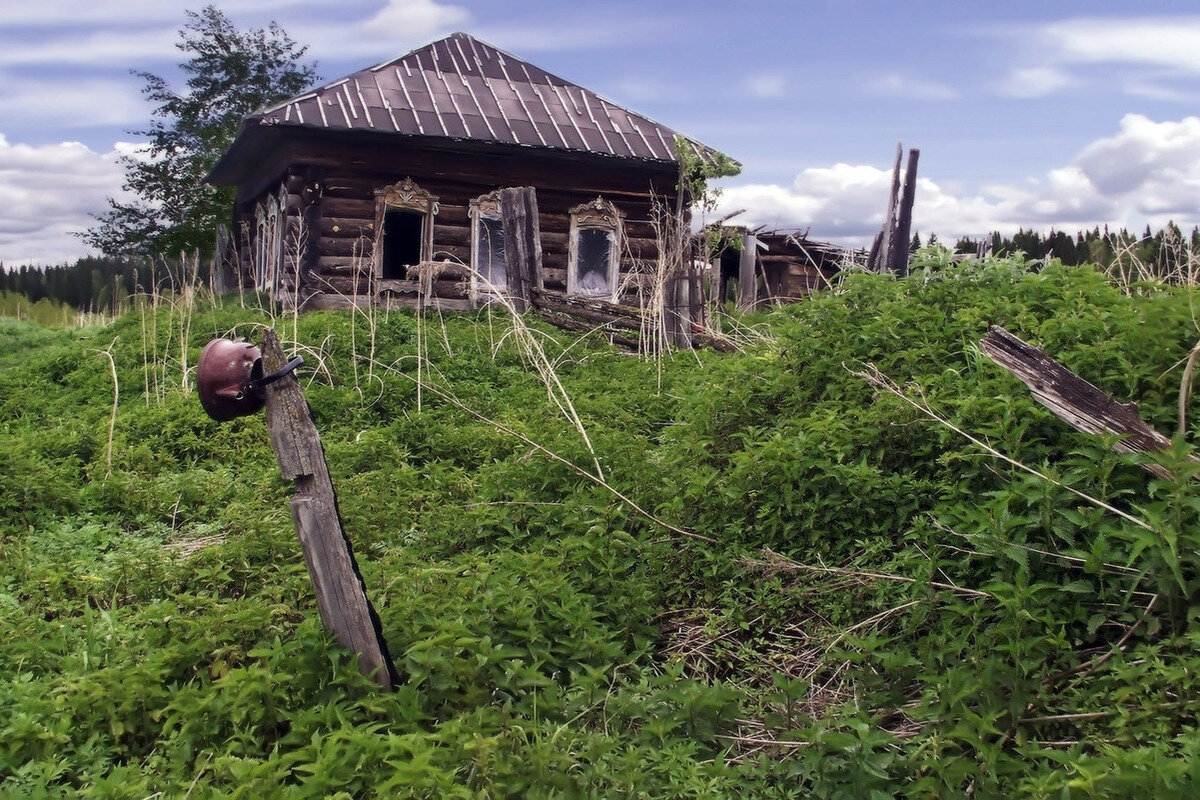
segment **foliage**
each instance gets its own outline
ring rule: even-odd
[[[1200,528],[1190,430],[1164,458],[1179,480],[1153,479],[1103,441],[1071,431],[1035,404],[1024,387],[980,355],[974,343],[995,323],[1037,344],[1166,431],[1174,425],[1179,362],[1196,340],[1193,288],[1148,284],[1124,293],[1095,271],[1051,264],[1031,274],[1024,258],[946,264],[922,250],[908,279],[854,274],[835,292],[742,322],[765,335],[744,354],[686,353],[647,363],[536,326],[613,487],[661,520],[714,541],[683,537],[634,512],[608,490],[460,407],[465,406],[588,470],[593,456],[505,335],[506,319],[489,311],[419,321],[409,313],[312,313],[276,326],[309,350],[305,382],[364,578],[403,679],[397,692],[380,695],[322,630],[261,418],[212,423],[179,380],[208,338],[272,322],[269,309],[175,302],[140,308],[103,327],[46,331],[27,321],[0,324],[0,380],[0,651],[0,793],[16,796],[451,797],[1192,797],[1200,784],[1196,717]],[[869,361],[951,422],[1057,481],[1053,484],[995,459],[852,373]],[[112,349],[121,389],[110,474],[106,462],[113,385],[103,350]],[[416,410],[416,354],[457,405],[428,390]],[[1066,486],[1119,508],[1148,528],[1089,504]]]
[[[213,4],[195,12],[189,10],[176,47],[188,57],[178,67],[187,76],[185,93],[177,93],[164,77],[143,71],[134,72],[145,82],[143,93],[155,106],[150,128],[135,133],[149,139],[144,152],[120,157],[125,171],[124,187],[138,198],[130,203],[109,199],[110,210],[98,217],[98,225],[83,235],[84,241],[105,253],[116,255],[175,255],[183,251],[211,254],[217,225],[228,217],[232,202],[231,190],[204,185],[203,178],[233,141],[245,116],[295,94],[319,79],[313,66],[301,62],[307,48],[299,45],[277,24],[241,31]]]

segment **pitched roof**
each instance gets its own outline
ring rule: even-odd
[[[675,161],[675,131],[463,33],[455,33],[398,58],[373,66],[281,103],[248,118],[247,123],[342,130],[352,130],[485,141],[586,152],[629,158]],[[711,153],[710,148],[688,139],[699,154]]]

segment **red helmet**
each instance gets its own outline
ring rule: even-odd
[[[225,421],[257,412],[264,404],[262,394],[255,382],[261,375],[261,351],[252,344],[224,339],[215,339],[208,344],[201,353],[197,366],[197,385],[201,403],[208,415],[217,421]]]

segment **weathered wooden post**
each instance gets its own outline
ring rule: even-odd
[[[756,273],[757,253],[757,238],[753,233],[747,232],[743,238],[743,243],[739,261],[739,270],[737,304],[738,311],[749,312],[754,310],[757,304],[757,277]]]
[[[265,403],[268,432],[283,476],[294,482],[296,492],[291,502],[292,514],[316,596],[320,619],[342,645],[359,654],[359,669],[390,692],[396,677],[377,616],[366,595],[365,586],[341,523],[336,497],[320,440],[302,389],[291,372],[297,362],[288,363],[274,329],[264,332],[260,367],[253,364],[257,353],[252,346],[218,339],[205,348],[198,366],[197,382],[202,403],[210,415],[219,420],[254,412]]]
[[[536,193],[533,187],[503,188],[500,193],[501,213],[505,244],[505,261],[508,293],[517,312],[524,313],[532,303],[532,290],[541,288],[541,273],[542,259]]]

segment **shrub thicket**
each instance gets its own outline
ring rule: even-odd
[[[309,314],[280,327],[325,358],[305,379],[353,543],[403,681],[395,694],[379,695],[321,629],[261,417],[216,425],[185,390],[178,336],[189,337],[188,365],[208,338],[233,329],[252,336],[262,313],[236,307],[186,309],[165,303],[83,331],[44,332],[27,322],[0,327],[0,790],[9,795],[379,797],[1071,797],[1192,796],[1200,780],[1196,720],[1200,499],[1191,484],[1190,434],[1167,456],[1180,480],[1152,480],[1129,459],[1056,421],[974,347],[991,323],[1006,325],[1168,430],[1173,429],[1179,364],[1198,337],[1190,288],[1117,291],[1092,271],[993,260],[916,273],[904,281],[861,275],[834,292],[751,321],[770,337],[743,354],[677,354],[659,366],[545,331],[547,346],[586,426],[608,482],[650,514],[637,514],[604,487],[428,390],[416,408],[417,341],[429,352],[424,375],[467,407],[588,470],[593,456],[487,312],[418,322],[412,315]],[[996,459],[855,374],[870,362],[939,414],[1054,480],[1046,481]],[[112,379],[104,350],[112,354],[121,395],[111,445]],[[682,537],[649,516],[714,541]],[[1105,511],[1066,487],[1126,513]]]

